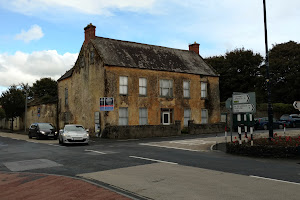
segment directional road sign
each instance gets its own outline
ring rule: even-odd
[[[250,98],[249,94],[236,94],[238,95],[233,95],[233,104],[236,104],[249,103],[250,99]]]
[[[235,104],[237,105],[233,105],[233,113],[251,113],[255,112],[256,108],[255,110],[255,105],[251,104]]]
[[[300,112],[300,101],[295,101],[293,104],[294,108],[299,110]]]

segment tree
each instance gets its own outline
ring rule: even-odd
[[[274,45],[269,52],[270,74],[271,83],[272,89],[272,101],[276,103],[286,103],[290,104],[300,99],[300,44],[293,41],[288,41],[290,42]],[[262,73],[264,73],[264,69],[262,69]]]
[[[11,128],[13,131],[13,122],[14,118],[20,116],[24,113],[25,105],[25,98],[24,93],[21,89],[14,85],[13,85],[9,87],[8,90],[3,93],[2,93],[0,101],[0,103],[5,112],[7,118],[9,118],[12,120],[12,124]]]
[[[52,78],[41,78],[41,79],[36,81],[31,88],[32,92],[34,93],[34,97],[38,99],[41,99],[42,102],[48,102],[46,101],[56,100],[58,95],[57,94],[57,83],[56,81],[51,79]]]
[[[5,112],[3,108],[1,106],[0,109],[0,120],[4,118],[5,118],[6,114],[5,116]]]
[[[244,48],[236,49],[230,52],[228,52],[223,56],[217,56],[206,58],[205,61],[213,67],[220,75],[220,97],[221,101],[226,101],[227,98],[231,97],[233,92],[253,92],[251,91],[258,92],[260,89],[261,91],[258,79],[260,79],[258,75],[259,75],[260,67],[263,60],[261,55],[250,50],[246,50]]]

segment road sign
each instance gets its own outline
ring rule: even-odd
[[[250,98],[249,94],[236,94],[238,95],[233,95],[233,104],[249,103],[250,99]]]
[[[233,105],[233,113],[252,113],[256,111],[255,106],[256,105],[250,104],[235,104],[237,105]]]
[[[225,103],[225,107],[228,109],[231,109],[232,107],[232,98],[228,98]]]
[[[295,101],[293,104],[294,108],[299,110],[300,112],[300,101]]]

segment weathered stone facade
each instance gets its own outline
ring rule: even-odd
[[[74,67],[63,75],[58,81],[58,93],[59,101],[58,105],[59,121],[59,128],[69,123],[81,124],[90,130],[90,132],[94,132],[95,128],[95,113],[100,112],[100,128],[103,131],[106,125],[115,126],[119,125],[119,108],[128,108],[128,126],[139,126],[139,108],[147,108],[147,125],[162,125],[162,113],[163,109],[170,109],[171,124],[175,124],[175,120],[180,120],[182,129],[184,125],[184,109],[190,109],[191,113],[190,118],[196,123],[201,123],[201,109],[208,109],[208,123],[216,123],[220,121],[219,77],[210,67],[206,65],[200,56],[194,52],[187,51],[127,42],[89,36],[90,41],[85,41],[82,47],[79,55]],[[160,80],[172,80],[172,95],[169,97],[164,97],[160,95]],[[100,99],[102,97],[114,97],[114,111],[100,111]],[[124,76],[128,77],[128,93],[124,95],[120,93],[120,76]],[[144,78],[147,80],[146,95],[139,95],[139,78]],[[183,81],[189,81],[189,98],[183,96]],[[201,97],[201,82],[207,83],[207,97]],[[171,62],[169,70],[166,65]],[[86,26],[85,31],[89,29]]]
[[[56,127],[57,127],[57,104],[55,103],[50,103],[48,104],[44,104],[28,106],[27,108],[26,123],[26,128],[28,129],[32,123],[50,123]],[[38,117],[38,109],[40,109],[40,114]]]

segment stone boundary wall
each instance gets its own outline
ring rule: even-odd
[[[145,125],[123,126],[111,126],[107,124],[101,135],[102,138],[117,139],[135,139],[142,138],[161,137],[165,137],[172,136],[181,135],[181,121],[175,121],[175,124],[167,125]]]
[[[193,120],[189,120],[188,125],[188,134],[193,134],[191,135],[198,134],[205,134],[216,133],[220,133],[225,131],[225,123],[221,123],[207,124],[195,124],[194,125]]]

